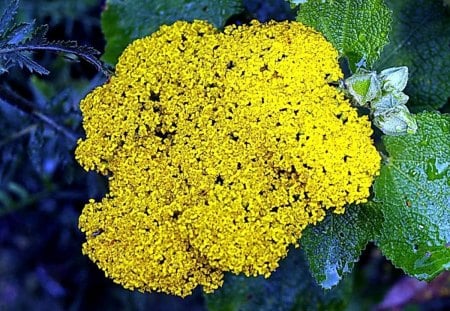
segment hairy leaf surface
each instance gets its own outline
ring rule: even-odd
[[[310,0],[305,3],[301,4],[297,20],[318,30],[331,42],[341,55],[348,58],[350,67],[354,71],[357,65],[366,62],[369,67],[377,60],[383,48],[388,42],[388,35],[390,30],[391,18],[392,13],[385,5],[383,0],[342,0],[332,1]]]
[[[385,136],[384,141],[388,155],[387,162],[382,169],[379,177],[374,184],[375,200],[384,217],[384,222],[377,243],[386,257],[408,274],[422,280],[430,280],[441,272],[450,268],[450,116],[437,113],[424,113],[417,115],[418,129],[415,135],[393,136]]]

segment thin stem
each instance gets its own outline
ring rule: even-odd
[[[1,100],[10,105],[15,107],[20,110],[30,115],[36,119],[42,122],[56,131],[62,134],[74,143],[76,143],[78,136],[70,130],[58,124],[51,118],[42,112],[34,108],[32,103],[26,99],[20,96],[13,92],[8,88],[0,84],[0,100]]]
[[[13,141],[22,137],[23,136],[27,135],[32,132],[37,128],[37,124],[32,124],[19,131],[12,134],[4,139],[0,141],[0,148],[1,148],[6,145]]]

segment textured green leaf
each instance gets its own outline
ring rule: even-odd
[[[369,67],[377,60],[383,48],[388,42],[388,35],[390,30],[391,18],[392,13],[385,5],[383,0],[340,0],[332,1],[310,0],[300,6],[297,20],[318,30],[331,42],[341,55],[348,58],[350,67],[354,71],[357,63],[364,59]]]
[[[168,0],[164,1],[156,0],[107,0],[106,8],[102,15],[102,28],[107,42],[105,52],[102,59],[111,64],[115,64],[119,56],[129,43],[136,39],[150,34],[154,32],[163,24],[171,24],[178,20],[184,20],[191,21],[195,19],[206,20],[210,22],[218,28],[222,28],[229,17],[233,15],[241,12],[242,8],[241,0]]]
[[[450,268],[450,115],[435,113],[422,113],[417,115],[418,129],[415,135],[393,136],[385,136],[383,140],[389,155],[374,185],[375,196],[374,200],[384,215],[384,222],[376,242],[386,257],[408,274],[422,280],[430,280],[444,270]]]
[[[388,0],[387,5],[393,9],[393,22],[390,43],[383,52],[379,61],[376,65],[377,69],[382,69],[393,66],[409,66],[410,78],[405,93],[411,97],[408,104],[412,111],[434,110],[443,106],[450,96],[450,15],[440,1],[426,0]]]
[[[262,277],[254,278],[245,277],[245,276],[226,275],[224,285],[213,294],[205,295],[208,309],[212,311],[235,311],[233,310],[246,311],[299,310],[343,310],[348,303],[351,294],[352,284],[352,278],[347,278],[336,287],[331,290],[324,291],[315,281],[309,272],[308,266],[301,249],[291,249],[287,257],[280,264],[280,266],[267,280]]]
[[[380,211],[373,208],[372,204],[368,204],[356,206],[354,205],[348,207],[343,215],[330,214],[320,223],[314,226],[310,226],[302,233],[301,245],[309,262],[311,272],[314,277],[322,287],[328,289],[338,284],[344,274],[351,272],[362,251],[370,240],[377,236],[383,221],[383,217]]]

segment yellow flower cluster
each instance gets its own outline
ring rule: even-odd
[[[267,277],[275,270],[291,244],[297,245],[303,229],[322,220],[327,209],[342,213],[346,204],[365,202],[374,176],[379,171],[380,158],[371,141],[372,130],[367,117],[358,117],[357,112],[331,83],[343,77],[337,62],[337,52],[319,33],[299,23],[287,22],[262,24],[255,22],[247,26],[230,26],[220,33],[206,22],[196,21],[192,23],[177,22],[171,26],[164,26],[151,36],[134,41],[120,57],[115,74],[109,82],[90,93],[81,103],[86,139],[79,141],[75,158],[88,170],[96,170],[109,176],[110,192],[101,202],[90,201],[83,210],[79,224],[87,239],[82,250],[112,279],[127,288],[145,291],[159,291],[186,297],[200,284],[207,293],[221,286],[224,272],[243,273],[248,276],[263,275]]]

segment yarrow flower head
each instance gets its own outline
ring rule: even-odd
[[[185,296],[200,284],[206,292],[211,292],[222,285],[224,272],[242,273],[248,276],[269,275],[278,267],[279,260],[286,256],[289,245],[297,245],[303,229],[322,220],[328,208],[342,214],[346,204],[365,202],[369,195],[369,189],[380,165],[380,158],[370,138],[372,131],[367,117],[359,117],[340,91],[330,84],[342,77],[337,60],[337,52],[319,33],[297,22],[252,23],[246,26],[229,26],[221,33],[206,22],[196,21],[192,23],[178,22],[170,26],[163,26],[151,36],[134,41],[123,53],[118,62],[115,75],[107,83],[93,91],[81,103],[86,139],[78,141],[75,157],[85,169],[98,171],[109,176],[110,192],[101,202],[90,201],[83,210],[78,224],[87,237],[82,250],[112,279],[127,288],[145,291],[156,291]]]

